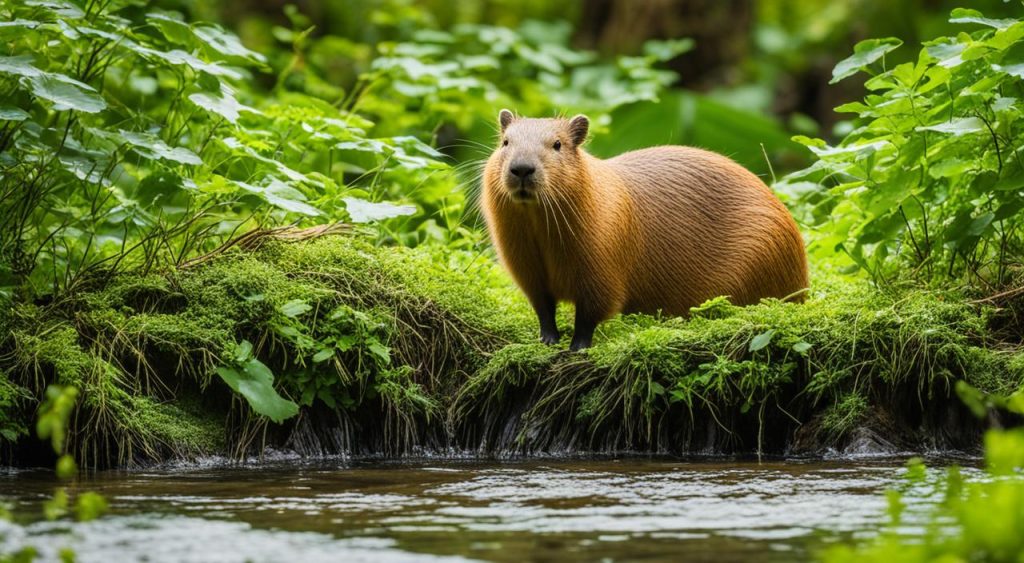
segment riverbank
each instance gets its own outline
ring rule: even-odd
[[[990,393],[1010,393],[1024,381],[1024,352],[997,330],[1003,318],[995,308],[972,304],[954,291],[882,290],[848,277],[816,270],[806,304],[770,303],[739,309],[719,299],[695,310],[690,320],[627,316],[603,324],[591,349],[581,355],[535,343],[535,318],[521,295],[487,257],[374,246],[360,235],[339,235],[294,244],[268,240],[257,249],[231,251],[166,275],[120,276],[46,304],[17,304],[9,311],[0,360],[0,430],[5,464],[25,464],[47,455],[31,432],[38,399],[51,382],[82,390],[67,442],[82,464],[99,467],[214,454],[243,456],[272,445],[305,455],[452,452],[504,456],[567,452],[640,452],[805,455],[957,449],[977,451],[985,424],[972,415],[955,394],[958,380]],[[560,309],[562,332],[570,333],[570,310]]]

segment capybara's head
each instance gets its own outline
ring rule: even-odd
[[[570,189],[579,184],[580,146],[586,139],[590,123],[586,116],[578,115],[570,119],[540,119],[516,117],[511,111],[504,109],[499,112],[500,135],[498,145],[488,161],[486,171],[487,189],[495,190],[516,203],[536,202],[539,198]]]

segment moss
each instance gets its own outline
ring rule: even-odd
[[[857,392],[849,392],[837,398],[837,400],[825,410],[822,419],[823,430],[833,436],[842,436],[858,427],[867,415],[870,407],[867,397]]]
[[[294,244],[270,243],[253,252],[232,251],[198,267],[158,276],[119,276],[100,289],[69,296],[62,308],[17,305],[0,368],[37,398],[50,380],[84,389],[77,443],[101,465],[105,456],[116,461],[200,453],[248,442],[266,423],[235,402],[215,373],[242,340],[252,342],[255,355],[273,371],[278,392],[312,412],[335,411],[358,417],[372,435],[384,435],[389,452],[408,451],[430,432],[460,446],[531,451],[569,444],[579,448],[692,450],[704,439],[739,449],[784,448],[787,438],[802,422],[821,418],[824,432],[838,440],[860,422],[866,409],[903,408],[912,417],[950,398],[953,381],[962,379],[989,393],[1017,389],[1024,380],[1024,352],[990,332],[991,310],[971,305],[957,292],[916,290],[880,291],[867,283],[822,270],[813,273],[813,288],[803,305],[769,300],[751,307],[736,307],[719,298],[694,309],[691,319],[626,314],[601,325],[593,348],[581,354],[536,343],[536,321],[525,299],[491,260],[453,254],[435,248],[403,249],[377,247],[357,235]],[[181,397],[203,396],[203,409],[184,408]],[[559,325],[571,331],[571,307],[560,308]]]
[[[11,382],[5,371],[0,370],[0,443],[13,443],[28,435],[28,430],[23,413],[23,405],[32,397],[28,390]]]
[[[174,449],[177,455],[193,455],[211,454],[224,451],[226,444],[224,422],[219,416],[204,409],[198,401],[186,399],[179,399],[172,403],[158,401],[151,397],[135,396],[130,399],[131,411],[128,423],[136,433],[149,432],[153,439]]]

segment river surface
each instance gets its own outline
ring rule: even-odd
[[[61,548],[73,548],[79,561],[369,561],[375,563],[428,560],[539,561],[808,561],[828,545],[872,536],[886,519],[885,489],[903,484],[903,461],[689,461],[627,458],[621,459],[489,463],[425,461],[396,463],[290,461],[244,466],[188,466],[145,471],[101,472],[79,480],[70,490],[94,490],[106,496],[112,508],[106,516],[87,523],[40,521],[42,500],[53,494],[53,473],[15,470],[0,473],[0,498],[12,508],[14,522],[0,522],[0,553],[33,544],[45,560],[58,559]],[[911,505],[933,502],[925,484]],[[940,470],[928,470],[937,481]]]

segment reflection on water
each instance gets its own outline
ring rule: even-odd
[[[61,547],[73,547],[80,561],[281,561],[534,560],[647,560],[781,561],[806,560],[828,543],[868,534],[883,517],[885,504],[881,491],[900,482],[900,462],[794,462],[759,464],[743,462],[693,462],[629,459],[491,464],[282,465],[277,467],[200,469],[137,473],[108,472],[83,481],[76,486],[105,494],[112,505],[112,514],[90,524],[31,522],[53,484],[51,475],[19,472],[0,477],[0,497],[15,504],[16,524],[0,523],[1,549],[6,552],[27,544],[35,545],[46,559],[55,559]]]

